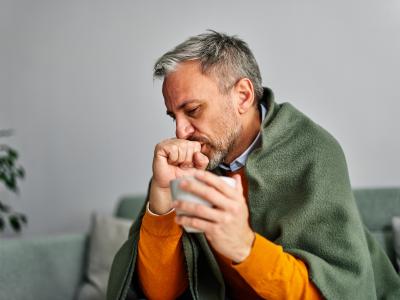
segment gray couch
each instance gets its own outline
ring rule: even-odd
[[[67,234],[26,239],[0,239],[0,300],[25,300],[29,299],[38,300],[71,300],[76,298],[79,289],[85,279],[85,272],[88,260],[88,245],[90,240],[88,232],[79,234]],[[114,215],[119,217],[123,216],[127,218],[134,219],[144,203],[144,196],[132,196],[121,198]],[[125,209],[129,209],[129,212],[123,211]],[[127,206],[129,202],[129,208]]]
[[[79,287],[85,278],[84,273],[87,260],[87,254],[88,234],[69,234],[67,235],[43,237],[25,240],[13,239],[0,239],[0,299],[21,300],[32,299],[73,300]],[[378,189],[358,189],[354,192],[361,216],[366,225],[383,247],[395,265],[395,259],[391,221],[392,216],[400,216],[400,188],[382,188]],[[124,197],[118,203],[115,216],[134,220],[144,201],[144,196]]]

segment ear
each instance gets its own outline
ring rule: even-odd
[[[234,87],[236,96],[237,95],[238,100],[237,105],[238,103],[238,109],[237,107],[239,113],[242,114],[246,113],[253,105],[255,100],[254,93],[254,88],[252,83],[250,79],[246,78],[242,78],[238,81],[237,81]]]

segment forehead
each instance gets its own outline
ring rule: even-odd
[[[177,66],[176,70],[167,75],[164,80],[162,90],[167,110],[172,111],[189,100],[207,101],[208,99],[212,99],[219,95],[219,91],[217,82],[214,76],[205,75],[201,71],[199,62],[195,61],[189,61],[187,62],[181,63]]]

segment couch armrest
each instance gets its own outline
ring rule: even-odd
[[[49,299],[72,300],[75,296],[79,283],[82,282],[84,265],[87,236],[84,234],[66,234],[64,235],[25,239],[0,239],[0,299],[12,299],[17,300],[28,299]]]

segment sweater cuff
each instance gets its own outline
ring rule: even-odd
[[[142,226],[145,231],[151,235],[159,237],[168,237],[172,236],[181,235],[183,231],[181,226],[180,226],[175,222],[175,218],[176,214],[174,210],[167,213],[163,215],[157,215],[153,213],[149,210],[149,206],[147,203],[147,208],[142,220]]]
[[[151,211],[150,209],[149,202],[147,202],[146,209],[147,212],[154,216],[160,216],[169,214],[175,210],[175,208],[173,208],[166,213],[164,214],[157,214]]]
[[[233,263],[231,264],[232,268],[236,270],[246,281],[251,282],[258,282],[260,278],[265,277],[269,278],[273,277],[277,269],[276,267],[279,262],[279,260],[284,252],[282,246],[275,244],[262,236],[256,233],[255,236],[255,240],[253,246],[249,255],[245,260],[238,264]],[[261,271],[264,274],[259,274],[257,270]]]

